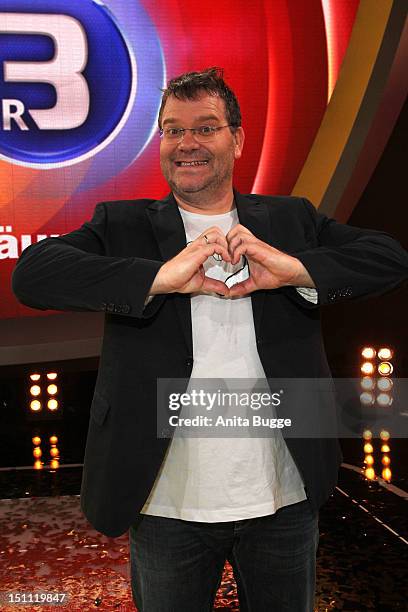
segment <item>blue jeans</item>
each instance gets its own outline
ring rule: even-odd
[[[131,578],[133,598],[139,612],[208,612],[213,610],[214,599],[220,583],[225,559],[232,565],[236,582],[241,612],[314,612],[316,554],[319,540],[318,521],[318,512],[311,509],[308,500],[282,507],[272,515],[256,518],[227,522],[205,523],[142,514],[139,524],[130,527],[130,546]]]

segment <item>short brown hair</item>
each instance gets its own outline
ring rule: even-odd
[[[163,89],[163,94],[158,119],[159,128],[161,128],[161,120],[166,101],[170,95],[182,100],[193,100],[197,99],[202,91],[204,91],[211,95],[217,95],[224,100],[226,116],[229,125],[236,128],[241,126],[241,114],[237,98],[233,91],[228,87],[223,78],[224,70],[217,67],[212,67],[200,72],[193,72],[185,73],[172,79],[168,83],[167,88]]]

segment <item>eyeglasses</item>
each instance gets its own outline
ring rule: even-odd
[[[213,139],[218,131],[227,127],[237,127],[233,125],[230,124],[222,126],[210,126],[206,125],[195,128],[165,128],[159,130],[160,137],[167,142],[172,142],[177,143],[182,141],[187,131],[190,131],[197,142],[206,142]]]

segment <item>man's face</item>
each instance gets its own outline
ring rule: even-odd
[[[223,195],[228,190],[232,190],[232,180],[234,161],[240,157],[242,151],[244,136],[242,128],[238,128],[234,134],[228,127],[216,132],[211,140],[204,143],[198,142],[190,131],[186,132],[181,142],[168,142],[163,138],[160,148],[160,161],[163,174],[174,193],[187,201],[198,201],[204,197],[213,199]],[[212,126],[225,126],[229,122],[226,118],[224,102],[220,97],[204,94],[195,100],[179,100],[173,96],[168,97],[162,116],[162,128],[193,128],[205,125]],[[202,162],[198,164],[185,165],[186,162]]]

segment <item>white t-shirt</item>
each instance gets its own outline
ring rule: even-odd
[[[215,522],[240,520],[272,514],[280,508],[306,499],[303,481],[280,431],[272,438],[241,437],[237,438],[203,438],[173,437],[150,494],[141,512],[147,514],[194,521]],[[266,376],[257,351],[251,300],[250,296],[226,299],[215,294],[208,295],[192,294],[191,307],[194,361],[191,379],[250,379],[265,380]],[[192,213],[180,208],[188,243],[216,224],[225,235],[239,222],[236,209],[224,214],[210,215]],[[204,266],[207,275],[223,280],[242,267],[242,262],[234,265],[209,257]],[[315,301],[316,291],[310,291],[304,296]],[[243,280],[241,272],[239,280]]]

